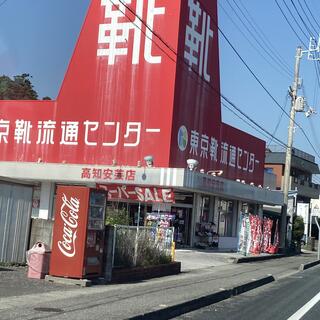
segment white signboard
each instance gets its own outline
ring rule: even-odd
[[[312,199],[311,202],[311,215],[314,216],[320,217],[320,200],[318,199]]]
[[[309,209],[309,204],[307,203],[297,203],[297,215],[302,217],[304,221],[304,223],[308,223]]]

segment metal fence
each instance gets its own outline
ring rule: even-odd
[[[173,240],[174,234],[174,228],[137,227],[116,225],[114,230],[113,253],[113,267],[129,267],[153,265],[164,264],[174,260],[174,244]]]
[[[32,202],[32,194],[33,190],[32,187],[10,184],[0,183],[0,262],[9,263],[25,263],[25,253],[27,249],[29,233]]]

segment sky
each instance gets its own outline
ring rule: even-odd
[[[221,92],[238,108],[267,131],[274,134],[279,139],[286,144],[289,118],[280,108],[284,108],[289,115],[290,103],[287,90],[292,84],[296,48],[301,45],[305,51],[309,43],[309,37],[311,32],[315,35],[320,32],[320,0],[218,0],[219,27],[221,31],[219,35]],[[40,97],[49,96],[55,100],[58,93],[89,5],[90,0],[0,0],[0,73],[11,76],[27,72],[33,76],[32,81]],[[296,114],[296,122],[300,126],[295,129],[294,146],[315,156],[318,163],[320,162],[320,145],[319,114],[315,114],[307,118],[303,112]],[[319,111],[320,89],[316,74],[316,62],[309,61],[305,53],[301,59],[300,74],[303,84],[298,94],[306,96],[309,106]],[[252,128],[253,124],[249,124],[238,118],[240,114],[232,107],[228,105],[231,110],[222,105],[222,121],[263,139],[269,144],[279,144]],[[300,17],[295,10],[294,4],[298,10]],[[279,10],[278,3],[284,14]]]

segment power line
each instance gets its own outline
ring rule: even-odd
[[[298,3],[301,9],[308,21],[313,30],[315,35],[319,34],[318,33],[312,22],[310,21],[309,17],[304,8],[301,2],[299,0]]]
[[[237,117],[244,122],[253,129],[263,136],[268,139],[270,139],[270,133],[266,134],[267,133],[261,131],[250,123],[251,122],[245,119],[247,118],[243,117],[242,117],[238,114],[230,107],[225,103],[222,101],[221,100],[221,104],[232,113]],[[285,144],[282,146],[286,146]]]
[[[237,1],[233,0],[233,2],[237,8],[238,10],[254,31],[253,33],[244,21],[240,18],[237,12],[231,5],[229,1],[230,0],[227,0],[227,2],[234,12],[235,14],[258,44],[271,58],[274,62],[278,65],[291,77],[292,77],[292,73],[289,67],[281,61],[277,55],[272,54],[268,53],[273,51],[265,40],[266,37],[264,36],[259,35],[256,31],[258,30],[257,29],[244,12],[238,4]],[[258,40],[254,33],[257,33],[259,39]],[[259,40],[260,38],[261,42]]]
[[[221,93],[221,97],[230,105],[241,114],[245,117],[251,122],[255,125],[261,130],[266,133],[269,137],[271,137],[275,140],[277,141],[282,145],[286,147],[288,146],[282,141],[274,136],[264,128],[255,121],[245,113],[238,107],[229,99],[225,96],[222,94]]]
[[[270,62],[264,55],[252,42],[240,28],[230,15],[228,13],[221,3],[219,3],[219,7],[223,10],[224,13],[230,20],[235,26],[237,29],[248,42],[251,46],[270,66],[278,72],[287,77],[289,75],[289,77],[291,77],[291,74],[290,76],[285,70],[286,74],[283,73],[283,70],[279,70],[276,66],[271,63]]]
[[[0,7],[1,7],[9,0],[5,0],[0,3]]]
[[[303,42],[292,26],[279,4],[277,0],[275,0],[275,1],[283,16],[289,25],[290,27],[297,37],[305,47],[307,47]],[[303,128],[299,125],[298,126],[301,130],[301,131],[309,144],[317,156],[320,158],[320,155],[315,148],[311,142],[309,138],[306,134]],[[318,75],[319,68],[318,70],[316,65],[316,68],[317,78],[319,78],[319,73]],[[286,3],[285,5],[287,6]],[[290,9],[289,10],[291,13]],[[296,125],[296,122],[295,123]]]
[[[309,40],[310,36],[307,35],[301,27],[294,15],[291,10],[287,4],[285,0],[282,0],[283,2],[290,14],[293,19],[304,36]]]
[[[299,40],[301,44],[302,44],[306,47],[305,43],[304,42],[300,37],[296,31],[291,24],[283,10],[279,4],[277,0],[275,0],[276,4],[281,12],[282,16],[284,17],[291,29]]]
[[[245,117],[241,117],[240,115],[235,112],[237,111],[235,111],[225,103],[222,100],[221,102],[222,106],[223,106],[227,109],[237,117],[244,122],[249,126],[260,134],[264,136],[265,138],[269,139],[270,137],[263,132],[259,130],[255,127],[247,120],[246,119]]]
[[[315,22],[317,25],[320,30],[320,26],[314,16],[307,3],[306,0],[303,0],[307,9]]]
[[[289,115],[277,101],[270,92],[263,84],[259,78],[255,74],[242,57],[234,47],[218,25],[216,20],[214,21],[215,25],[218,29],[229,45],[233,50],[252,75],[269,96],[284,113],[291,119],[290,115]],[[177,52],[176,52],[163,40],[161,36],[157,35],[147,24],[144,20],[135,13],[127,4],[120,0],[118,1],[126,8],[146,26],[152,34],[153,34],[168,48],[175,54],[178,59],[182,60],[183,63],[189,67],[184,60],[180,58]],[[225,99],[228,99],[221,94],[221,93],[208,82],[204,80],[202,76],[199,75],[196,71],[191,68],[191,71],[201,78],[203,82],[207,84],[210,88]],[[320,159],[320,156],[315,149],[302,127],[295,121],[293,122],[300,128],[308,142],[312,148]],[[140,29],[130,18],[129,16],[118,7],[118,10]],[[199,1],[207,12],[209,12],[204,4],[200,1]],[[111,0],[109,1],[114,5],[116,4]],[[153,38],[150,40],[154,42]]]
[[[269,40],[267,36],[264,32],[262,28],[257,24],[252,16],[249,11],[243,3],[242,0],[238,0],[237,2],[242,6],[246,14],[244,15],[252,21],[253,26],[254,30],[259,31],[261,36],[261,39],[265,40],[270,50],[271,51],[275,52],[280,62],[281,61],[288,69],[291,74],[292,73],[291,68],[284,58],[283,58],[279,52],[276,47],[274,47],[270,40]],[[268,45],[269,43],[269,47]]]
[[[309,28],[300,14],[299,11],[293,1],[294,0],[290,0],[297,14],[302,22],[302,23],[305,27],[309,33],[309,36],[310,34],[309,39],[310,37],[310,35],[311,37],[313,33]]]
[[[299,5],[307,19],[312,29],[316,32],[313,34],[306,24],[304,20],[300,14],[299,11],[292,0],[291,1],[291,2],[304,25],[309,32],[312,37],[313,35],[314,39],[318,33],[312,22],[310,20],[301,2],[299,0],[298,3]],[[320,67],[318,61],[315,61],[314,59],[315,74],[316,80],[318,84],[319,88],[320,86]],[[305,4],[310,13],[312,14],[306,2],[304,1]],[[317,25],[317,22],[316,23]]]
[[[278,121],[272,134],[274,136],[276,133],[279,127],[284,113],[282,112],[284,111],[282,111],[279,117]],[[287,94],[285,99],[284,108],[285,110],[286,108],[289,96],[289,94]],[[273,140],[272,138],[268,141],[267,146],[268,147],[269,147]]]

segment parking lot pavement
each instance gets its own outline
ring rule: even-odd
[[[43,293],[60,290],[61,291],[65,291],[70,290],[70,288],[63,285],[54,284],[46,282],[41,279],[27,279],[27,267],[6,267],[0,266],[0,298],[3,297],[19,296],[37,293]],[[74,286],[72,289],[75,289]]]
[[[215,267],[228,264],[228,259],[232,257],[238,256],[238,254],[230,252],[221,252],[210,250],[183,249],[176,249],[175,261],[182,261],[181,267],[183,272],[188,271],[199,269]]]

